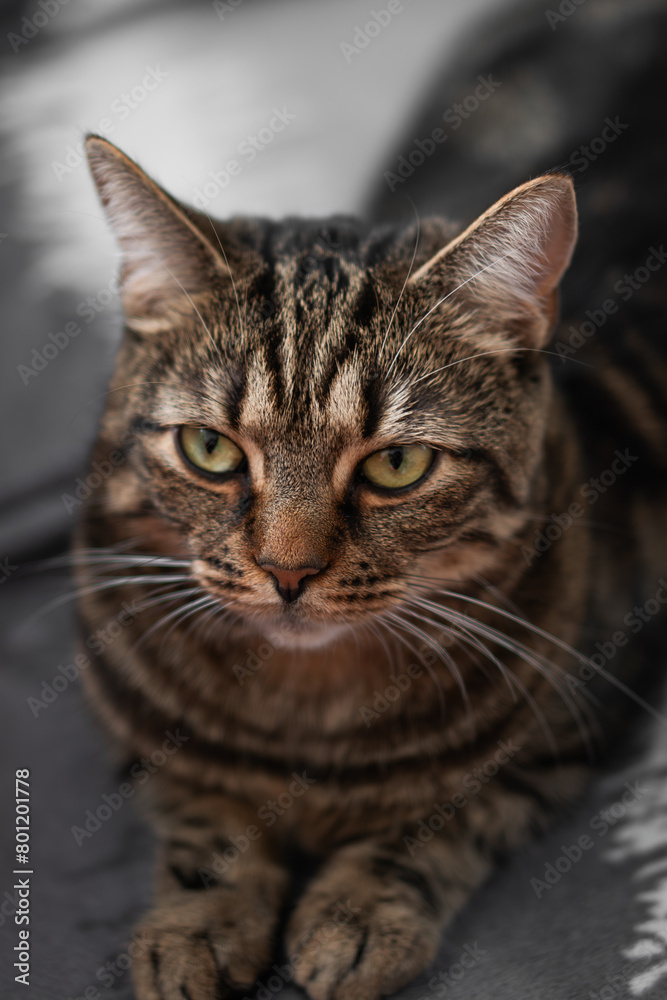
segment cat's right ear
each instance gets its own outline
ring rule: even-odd
[[[122,254],[121,295],[127,325],[139,333],[157,332],[194,316],[216,287],[230,284],[231,275],[223,256],[194,224],[180,205],[173,199],[127,156],[107,140],[91,134],[85,142],[89,166],[108,220],[118,242]]]

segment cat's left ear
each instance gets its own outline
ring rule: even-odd
[[[410,284],[422,289],[434,303],[444,298],[456,302],[457,298],[492,321],[510,325],[514,333],[531,346],[542,346],[547,340],[557,316],[559,283],[570,262],[577,236],[577,217],[573,183],[567,175],[549,174],[523,184],[501,199],[424,265],[411,279]]]
[[[138,332],[153,333],[197,314],[215,288],[231,283],[230,271],[221,254],[194,223],[193,218],[133,161],[115,146],[99,136],[91,135],[86,140],[88,162],[106,214],[122,253],[121,296],[127,325]]]

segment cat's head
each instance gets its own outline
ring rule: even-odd
[[[517,545],[540,475],[552,393],[545,349],[556,317],[558,284],[570,260],[576,236],[576,210],[571,180],[557,173],[538,178],[509,193],[459,236],[437,219],[401,230],[370,230],[352,219],[214,222],[174,201],[129,159],[102,138],[89,137],[88,154],[93,175],[122,253],[122,296],[127,328],[100,437],[104,450],[120,441],[135,445],[105,486],[105,514],[128,519],[139,509],[150,514],[147,538],[191,559],[193,576],[238,616],[271,637],[288,621],[302,644],[322,642],[334,632],[391,610],[418,576],[463,582],[489,569]]]

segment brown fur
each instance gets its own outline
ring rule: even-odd
[[[113,146],[92,136],[87,144],[93,174],[124,254],[123,295],[127,326],[93,459],[100,462],[121,446],[123,460],[87,504],[77,535],[83,635],[103,626],[125,601],[137,600],[138,616],[95,660],[89,691],[128,759],[152,753],[175,728],[188,737],[147,786],[160,846],[155,906],[142,925],[152,946],[136,966],[139,1000],[201,1000],[251,986],[272,960],[279,918],[290,897],[290,857],[300,851],[321,863],[287,921],[286,940],[296,979],[315,1000],[373,1000],[415,977],[434,957],[442,929],[503,852],[520,844],[582,790],[587,774],[588,741],[598,735],[584,691],[563,681],[586,661],[568,649],[608,635],[619,610],[654,592],[663,556],[650,541],[661,536],[657,478],[664,474],[665,425],[642,396],[629,439],[642,454],[596,507],[595,518],[617,526],[632,511],[642,511],[645,546],[633,531],[596,533],[584,518],[543,553],[531,556],[536,527],[577,499],[582,482],[606,468],[626,443],[627,422],[586,451],[576,408],[550,375],[548,341],[557,315],[557,289],[575,242],[576,216],[572,183],[561,174],[537,178],[508,195],[461,235],[436,219],[408,232],[366,232],[351,220],[216,223],[175,203]],[[180,457],[172,428],[185,424],[211,428],[231,438],[246,455],[249,471],[217,482],[198,475]],[[437,454],[432,468],[416,486],[390,494],[359,479],[362,460],[382,447],[427,443]],[[501,744],[515,749],[428,843],[417,834],[438,803],[450,802],[472,771],[494,761]],[[262,562],[292,571],[314,566],[297,600],[286,603]],[[613,361],[607,374],[581,376],[621,392]],[[410,679],[400,697],[385,698],[392,675]],[[225,850],[238,856],[220,873],[214,863]],[[614,600],[596,583],[602,571]]]

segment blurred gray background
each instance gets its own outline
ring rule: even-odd
[[[190,202],[202,196],[211,215],[365,213],[412,218],[403,190],[390,200],[384,173],[455,99],[482,73],[492,71],[492,50],[507,34],[525,60],[538,51],[521,26],[530,24],[545,46],[559,45],[554,73],[548,60],[503,78],[502,101],[488,103],[462,132],[457,154],[443,149],[443,195],[433,166],[423,203],[450,211],[466,222],[512,184],[557,163],[623,107],[624,74],[636,71],[653,36],[649,28],[633,35],[622,20],[624,11],[665,7],[661,3],[580,0],[552,24],[546,14],[564,4],[523,4],[519,16],[502,0],[403,0],[400,11],[366,46],[351,54],[356,32],[385,1],[236,0],[229,3],[109,0],[104,3],[5,3],[0,14],[1,117],[0,122],[0,281],[2,285],[2,331],[0,469],[0,755],[0,994],[3,998],[131,1000],[126,941],[150,894],[152,841],[130,801],[93,835],[78,846],[71,832],[119,783],[96,721],[85,710],[77,680],[44,709],[33,706],[73,657],[73,615],[69,604],[40,617],[39,608],[71,591],[71,580],[29,572],[33,559],[64,550],[74,521],[61,496],[73,492],[84,470],[119,336],[119,308],[113,285],[118,260],[78,147],[86,130],[101,131],[137,160],[175,195]],[[650,753],[602,777],[574,814],[499,870],[446,934],[437,967],[404,991],[405,998],[453,997],[457,1000],[575,1000],[667,997],[667,795],[664,730],[644,727]],[[13,904],[13,774],[24,766],[31,770],[33,879],[31,986],[15,983]],[[643,791],[559,882],[538,897],[531,883],[575,841],[638,780]],[[239,151],[246,139],[265,130],[278,108],[289,121],[251,159]],[[601,190],[612,155],[577,182],[583,204]],[[236,157],[243,169],[226,184],[222,171]],[[467,948],[478,956],[470,969],[460,965]],[[645,173],[653,161],[643,152],[634,158]],[[654,115],[650,105],[632,99],[640,114]],[[532,109],[529,129],[515,109]],[[289,982],[277,995],[297,996]]]
[[[117,267],[116,253],[79,149],[86,131],[100,131],[134,158],[173,194],[191,203],[201,190],[209,214],[319,215],[360,212],[380,180],[387,154],[396,146],[435,72],[451,57],[470,27],[493,5],[491,0],[406,0],[389,25],[362,50],[350,56],[340,46],[353,43],[356,27],[365,25],[373,6],[352,1],[244,0],[231,3],[109,0],[103,4],[67,3],[26,41],[9,40],[27,30],[22,19],[42,9],[26,3],[6,12],[0,47],[3,62],[1,259],[3,268],[2,402],[11,419],[2,436],[2,504],[11,508],[11,517],[0,518],[0,552],[24,552],[71,526],[60,495],[74,484],[90,444],[119,331],[117,299],[108,292]],[[33,348],[40,350],[71,320],[82,329],[36,376],[18,373],[18,365],[34,366]],[[252,159],[237,152],[240,144],[269,125],[276,107],[294,116]],[[210,178],[236,157],[243,169],[227,183]]]

